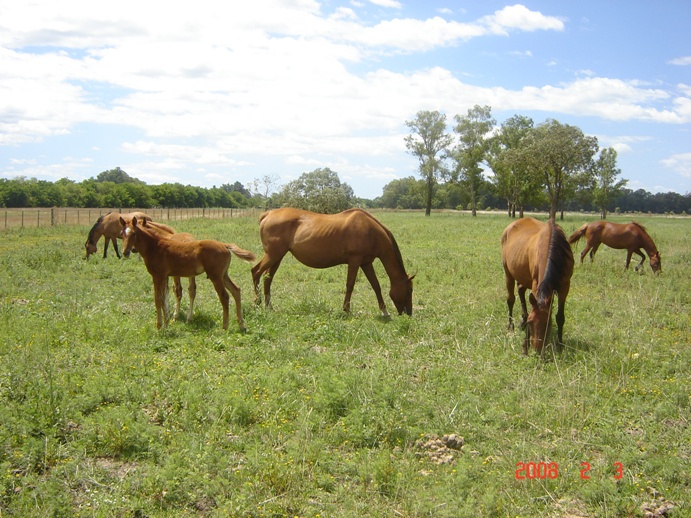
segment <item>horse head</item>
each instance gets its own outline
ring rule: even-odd
[[[547,341],[551,320],[550,312],[551,308],[551,297],[546,301],[539,303],[532,293],[530,293],[529,300],[532,308],[527,318],[528,334],[532,347],[540,354],[544,344]]]
[[[661,252],[657,251],[650,255],[650,265],[654,273],[660,273],[661,271],[661,258],[660,253]]]
[[[87,239],[84,246],[85,246],[86,254],[85,259],[88,259],[90,255],[96,253],[97,251],[97,246],[90,240],[92,239]]]
[[[123,256],[128,258],[131,252],[136,252],[135,246],[138,227],[137,217],[133,217],[131,221],[127,221],[120,216],[120,223],[123,228],[122,232],[123,236]],[[146,225],[146,219],[142,219],[142,225]]]
[[[392,282],[389,294],[400,316],[404,311],[408,316],[412,315],[412,306],[413,280],[415,275],[407,276],[405,280],[401,282]]]

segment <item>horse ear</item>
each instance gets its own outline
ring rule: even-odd
[[[126,224],[125,220],[121,217],[119,219],[121,225],[124,227],[126,226]]]
[[[535,307],[539,305],[538,304],[537,300],[531,292],[529,295],[529,301],[531,305],[531,306]]]

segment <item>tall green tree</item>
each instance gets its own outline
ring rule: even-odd
[[[445,151],[450,145],[452,141],[452,136],[446,132],[446,115],[436,111],[425,111],[417,112],[415,120],[405,122],[412,133],[405,138],[405,144],[409,153],[418,158],[419,162],[419,173],[425,181],[427,189],[425,215],[429,216],[431,212],[434,189],[438,182],[448,172],[444,166]]]
[[[335,213],[345,210],[354,206],[356,200],[353,189],[347,184],[340,181],[337,173],[328,168],[319,168],[311,172],[302,174],[298,179],[288,183],[283,188],[276,196],[278,206],[288,206],[323,213]]]
[[[532,118],[519,115],[515,115],[503,122],[498,133],[492,138],[488,154],[488,162],[494,174],[492,181],[498,195],[506,200],[509,217],[515,217],[517,207],[522,217],[524,205],[531,200],[530,195],[534,191],[523,151],[525,140],[534,127]]]
[[[593,177],[594,183],[592,191],[593,197],[593,203],[600,211],[602,219],[606,219],[608,209],[607,208],[619,195],[628,182],[626,179],[616,179],[621,173],[620,169],[616,167],[617,157],[617,152],[614,148],[610,147],[601,150],[599,156],[594,164],[593,173]]]
[[[529,167],[532,172],[546,189],[550,205],[550,218],[555,218],[562,202],[575,195],[578,186],[590,184],[593,157],[598,149],[597,139],[583,134],[579,127],[563,124],[553,119],[549,119],[544,123],[538,125],[526,139],[525,156]]]
[[[458,136],[459,142],[449,153],[454,163],[454,175],[467,187],[470,197],[471,208],[473,217],[477,215],[477,204],[480,187],[483,181],[483,169],[480,165],[486,161],[486,156],[491,143],[489,136],[496,122],[491,116],[491,107],[475,105],[472,109],[469,109],[466,116],[456,115],[454,131]]]

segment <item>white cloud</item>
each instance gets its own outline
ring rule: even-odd
[[[392,8],[400,9],[403,5],[401,3],[395,0],[368,0],[369,2],[373,4],[381,7]]]
[[[668,62],[669,64],[681,66],[687,66],[691,65],[691,56],[684,56],[682,57],[676,58],[669,61]]]
[[[691,152],[687,153],[674,154],[660,162],[665,166],[672,169],[676,172],[682,176],[687,177],[691,177]]]

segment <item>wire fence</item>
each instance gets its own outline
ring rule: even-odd
[[[221,219],[239,217],[258,217],[262,210],[257,208],[158,208],[136,209],[90,208],[70,208],[55,207],[47,208],[2,209],[1,214],[0,228],[5,230],[20,228],[36,228],[63,225],[93,225],[99,217],[110,212],[126,212],[143,211],[155,221],[178,221],[196,218]]]

